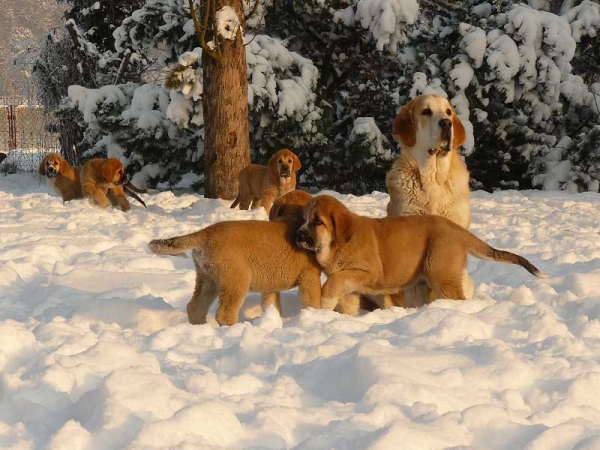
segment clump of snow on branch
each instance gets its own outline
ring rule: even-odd
[[[354,120],[354,125],[350,134],[349,143],[355,143],[368,147],[368,151],[371,157],[364,160],[365,164],[376,162],[376,158],[382,158],[389,161],[395,157],[387,138],[385,137],[377,126],[373,117],[359,117]]]
[[[229,40],[234,40],[239,32],[243,34],[243,29],[240,24],[239,19],[234,8],[230,6],[224,6],[215,13],[216,20],[217,34],[223,38]]]
[[[369,30],[376,42],[377,49],[381,51],[386,48],[394,55],[399,45],[408,43],[407,26],[413,24],[417,21],[419,10],[419,4],[417,0],[354,0],[352,5],[334,14],[334,21],[338,21],[350,26],[357,22],[364,28]]]

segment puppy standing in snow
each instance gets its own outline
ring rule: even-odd
[[[239,311],[249,291],[270,295],[263,296],[263,306],[278,304],[278,292],[291,289],[297,286],[303,307],[320,308],[321,287],[320,282],[321,270],[312,253],[299,248],[295,245],[296,219],[287,220],[283,217],[273,222],[259,221],[231,221],[219,222],[192,234],[166,239],[150,241],[149,249],[156,254],[176,255],[191,248],[196,270],[196,285],[192,298],[187,306],[188,317],[191,324],[205,324],[211,304],[219,297],[219,306],[216,313],[216,319],[219,325],[231,325],[237,323]]]
[[[267,166],[253,164],[241,170],[239,174],[239,191],[238,195],[230,207],[235,208],[239,205],[240,209],[245,210],[250,208],[255,209],[262,205],[268,215],[275,199],[295,189],[296,185],[296,172],[300,170],[301,166],[300,160],[294,153],[287,149],[282,149],[270,157]]]
[[[465,130],[455,111],[446,98],[439,95],[424,95],[414,99],[402,107],[393,124],[393,134],[402,144],[401,153],[386,176],[386,183],[390,198],[387,210],[388,216],[415,215],[429,214],[442,216],[468,230],[470,223],[470,206],[469,173],[457,149],[467,140]],[[417,307],[430,301],[430,290],[422,284],[404,291],[406,306]],[[474,293],[474,285],[465,268],[463,291],[470,299]]]
[[[375,219],[353,214],[339,201],[330,195],[317,196],[307,204],[304,210],[304,224],[298,229],[297,240],[299,246],[315,252],[316,258],[328,277],[322,289],[322,308],[334,309],[340,298],[350,293],[367,294],[391,294],[420,282],[425,282],[433,291],[436,297],[460,300],[467,299],[463,287],[468,254],[484,259],[520,265],[534,275],[543,278],[539,270],[523,257],[493,248],[450,220],[437,216],[416,215]]]
[[[81,167],[73,167],[62,157],[55,153],[50,153],[43,158],[39,167],[39,173],[47,178],[47,182],[62,199],[65,202],[76,199],[80,199],[84,198],[81,187],[80,178]]]

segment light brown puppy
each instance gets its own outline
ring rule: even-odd
[[[111,205],[116,206],[120,206],[121,210],[125,212],[130,209],[130,205],[125,195],[124,186],[128,181],[123,164],[115,158],[103,159],[96,158],[87,162],[83,167],[80,173],[82,192],[92,203],[105,208]]]
[[[55,153],[50,153],[44,157],[39,167],[39,173],[47,178],[47,182],[62,199],[65,202],[75,199],[80,199],[84,198],[81,187],[80,178],[81,167],[73,167],[62,157]]]
[[[304,211],[305,222],[297,232],[298,245],[315,252],[316,258],[328,277],[322,289],[322,308],[333,309],[337,305],[338,299],[349,293],[369,294],[390,294],[423,280],[428,284],[435,294],[435,298],[466,299],[464,288],[464,271],[468,254],[484,259],[521,265],[531,273],[539,277],[545,277],[539,270],[523,257],[504,251],[494,249],[463,228],[443,217],[416,215],[375,219],[352,214],[342,203],[330,196],[317,196],[307,204]]]
[[[270,157],[267,166],[253,164],[241,170],[239,174],[239,191],[238,195],[230,207],[233,208],[239,206],[241,210],[254,209],[263,206],[268,215],[275,199],[295,189],[296,183],[296,172],[302,167],[299,159],[294,153],[287,149],[282,149]]]
[[[207,314],[212,303],[219,297],[219,305],[216,315],[217,322],[221,325],[231,325],[237,322],[239,312],[248,291],[268,294],[291,289],[297,286],[303,307],[321,308],[320,298],[321,294],[320,277],[321,270],[312,253],[298,248],[295,244],[295,233],[298,228],[284,219],[272,222],[258,221],[228,221],[217,223],[195,233],[168,239],[150,241],[149,247],[152,252],[159,254],[178,254],[193,248],[192,256],[196,267],[196,285],[192,298],[186,307],[190,324],[206,324]]]
[[[466,141],[466,134],[463,126],[454,109],[445,97],[438,95],[424,95],[414,99],[402,107],[393,124],[393,134],[402,144],[401,153],[386,177],[386,183],[390,198],[387,210],[389,216],[420,214],[433,214],[445,217],[468,230],[470,223],[470,206],[469,173],[457,149]],[[406,290],[399,296],[394,296],[393,302],[399,303],[403,300],[406,306],[413,307],[421,306],[429,300],[432,293],[422,282]],[[465,268],[465,276],[468,280],[466,294],[468,298],[474,296],[474,285]]]

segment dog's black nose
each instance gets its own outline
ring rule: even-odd
[[[439,122],[439,124],[440,128],[445,129],[450,129],[452,126],[452,121],[449,119],[441,119]]]

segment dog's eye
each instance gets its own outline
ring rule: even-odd
[[[447,115],[451,116],[452,115],[452,111],[449,109],[446,110]]]
[[[313,221],[314,225],[316,226],[323,225],[323,222],[317,217],[315,217]]]
[[[422,111],[422,115],[429,116],[433,115],[432,114],[432,110],[429,108],[427,108]]]

